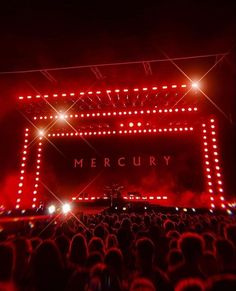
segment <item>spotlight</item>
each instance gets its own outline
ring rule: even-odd
[[[50,205],[48,208],[48,210],[49,214],[53,214],[55,212],[56,208],[54,205]]]
[[[129,122],[129,127],[133,127],[134,125],[134,123],[133,122]]]
[[[126,207],[121,208],[124,210],[122,211],[126,211]]]
[[[183,208],[183,211],[186,212],[187,212],[187,208]]]
[[[60,120],[64,120],[65,119],[65,115],[64,114],[60,114],[59,117]]]
[[[38,134],[41,136],[44,136],[45,133],[44,130],[39,130]]]
[[[177,211],[179,211],[179,208],[177,207],[174,209]]]
[[[195,83],[192,83],[192,88],[197,88],[195,89],[199,88],[199,84],[197,82],[193,82]]]
[[[196,212],[196,209],[194,208],[191,209],[193,210],[191,211]]]
[[[230,215],[232,215],[232,211],[229,209],[227,209],[227,213]]]
[[[144,206],[144,210],[147,210],[147,206]]]
[[[66,213],[70,212],[71,208],[70,204],[66,203],[65,204],[64,203],[62,207],[62,211],[64,214],[68,214]]]

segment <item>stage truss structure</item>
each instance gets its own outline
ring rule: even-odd
[[[131,135],[143,136],[148,135],[178,135],[184,136],[192,131],[199,136],[199,143],[202,155],[202,168],[204,172],[205,184],[205,191],[209,198],[207,205],[212,212],[217,207],[228,209],[225,199],[221,164],[218,140],[218,129],[217,122],[214,116],[201,117],[195,98],[188,104],[183,103],[184,97],[193,87],[189,85],[182,84],[147,88],[132,88],[85,91],[67,93],[19,96],[19,101],[23,107],[28,108],[31,103],[36,103],[35,109],[31,111],[31,126],[24,128],[24,140],[21,152],[20,174],[15,205],[15,209],[30,208],[36,209],[39,205],[39,198],[42,186],[40,182],[43,164],[43,147],[46,140],[53,143],[53,139],[64,138],[79,138],[88,139],[92,137],[103,138],[116,135],[120,136]],[[32,144],[36,144],[38,148],[34,152],[34,174],[32,185],[28,185],[26,180],[29,158],[32,148]],[[60,103],[68,97],[71,103],[64,112],[56,108],[53,101]],[[148,196],[135,199],[146,200],[159,200],[160,196]],[[37,102],[43,102],[47,109],[45,115],[39,108]],[[159,122],[142,122],[151,118],[156,118]],[[178,97],[179,90],[182,95]],[[91,200],[96,199],[91,196]]]

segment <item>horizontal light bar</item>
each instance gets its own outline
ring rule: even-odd
[[[46,136],[51,137],[63,137],[86,136],[90,136],[119,135],[137,134],[141,134],[143,133],[147,134],[152,133],[157,133],[176,132],[185,132],[192,131],[195,129],[192,127],[188,127],[184,126],[182,127],[156,128],[138,129],[130,130],[132,129],[122,130],[110,130],[90,131],[68,132],[56,133],[50,133]]]
[[[76,92],[66,93],[61,93],[47,94],[31,96],[22,96],[22,95],[18,97],[19,100],[36,98],[40,98],[57,97],[77,96],[89,94],[87,95],[91,95],[104,94],[111,93],[115,93],[115,94],[123,92],[130,92],[149,91],[154,91],[161,90],[159,91],[170,89],[170,90],[180,88],[180,89],[183,88],[192,87],[192,85],[188,85],[184,84],[180,85],[172,84],[174,85],[154,86],[150,88],[146,87],[140,88],[133,88],[129,89],[125,88],[126,89],[103,90],[91,91],[85,92],[87,91],[82,91],[75,93]]]
[[[171,108],[157,109],[133,110],[129,110],[119,111],[121,110],[110,112],[97,112],[83,113],[71,114],[63,115],[62,119],[60,115],[40,116],[34,116],[34,120],[58,119],[60,120],[72,118],[86,118],[103,117],[107,117],[129,115],[134,115],[153,114],[174,113],[193,112],[197,112],[199,108],[195,107],[187,107],[185,108]]]

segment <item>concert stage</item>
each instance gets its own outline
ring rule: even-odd
[[[124,201],[128,203],[140,202],[163,206],[174,207],[205,208],[213,210],[218,207],[228,209],[225,199],[221,165],[221,158],[218,142],[218,126],[215,117],[202,111],[199,100],[199,92],[196,84],[174,84],[139,88],[135,87],[125,87],[118,89],[99,89],[91,91],[80,91],[34,95],[19,96],[19,107],[27,112],[27,108],[31,108],[29,116],[30,123],[25,126],[23,133],[23,144],[20,150],[21,156],[19,181],[16,187],[16,196],[6,205],[6,209],[37,209],[41,206],[46,207],[52,204],[59,205],[66,203],[94,203],[98,205],[104,200],[110,201],[114,198],[120,197]],[[190,95],[187,101],[183,97]]]

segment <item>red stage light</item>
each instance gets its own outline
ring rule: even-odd
[[[133,127],[134,125],[134,123],[133,122],[129,122],[129,127]]]
[[[162,86],[162,89],[167,89],[169,87],[166,86]]]
[[[157,87],[152,87],[152,90],[157,90]]]

